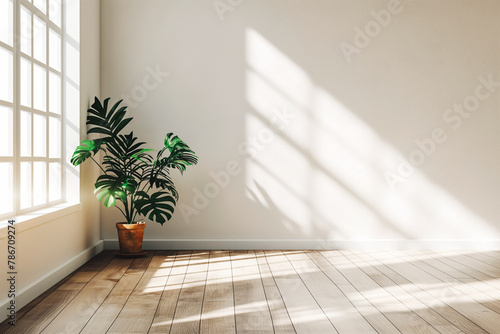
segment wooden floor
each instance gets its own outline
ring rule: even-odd
[[[500,252],[450,251],[443,252],[419,251],[362,252],[352,251],[156,251],[143,258],[133,259],[114,258],[111,252],[103,252],[19,312],[17,325],[13,328],[2,322],[1,333],[181,333],[402,333],[500,333]]]

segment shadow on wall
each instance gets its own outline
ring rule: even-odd
[[[264,144],[268,137],[270,149],[246,160],[247,183],[260,179],[266,190],[256,182],[254,188],[263,195],[274,213],[281,207],[284,221],[295,220],[300,232],[307,234],[316,229],[335,239],[383,236],[406,238],[447,238],[451,233],[457,238],[491,237],[496,230],[488,224],[496,222],[499,212],[495,204],[499,197],[498,156],[490,153],[499,146],[494,128],[498,95],[493,95],[498,86],[498,61],[489,63],[490,68],[474,64],[480,59],[471,59],[471,69],[455,75],[455,63],[461,61],[462,55],[451,57],[464,44],[472,45],[477,51],[488,47],[488,37],[478,41],[468,36],[459,35],[437,50],[431,49],[424,55],[425,44],[437,38],[429,35],[429,41],[417,19],[410,13],[403,18],[409,22],[393,22],[404,26],[406,35],[401,35],[387,27],[387,37],[379,33],[383,48],[368,48],[345,63],[333,63],[331,68],[319,67],[317,59],[333,53],[323,48],[321,33],[300,33],[305,26],[302,17],[288,18],[287,27],[298,27],[287,33],[296,37],[292,42],[283,39],[276,25],[246,29],[246,56],[248,65],[246,85],[247,99],[252,108],[246,119],[247,134],[256,134]],[[263,121],[273,106],[283,105],[291,109],[290,125],[273,136],[266,136],[265,128],[270,123]],[[463,18],[474,22],[474,15],[485,14],[458,11],[450,13],[451,18],[432,22],[431,27],[443,26],[444,33],[456,26],[452,23]],[[420,52],[410,53],[405,50],[409,40],[421,48]],[[405,2],[397,9],[403,14]],[[448,58],[452,65],[447,66],[443,61]],[[296,52],[299,44],[304,52]],[[483,56],[488,60],[490,53]]]
[[[500,48],[496,40],[498,4],[490,0],[479,5],[467,1],[456,7],[450,0],[438,3],[377,1],[369,8],[361,2],[331,1],[300,2],[264,1],[243,2],[231,11],[217,12],[205,5],[164,4],[151,0],[151,6],[139,9],[139,16],[150,15],[148,22],[133,22],[120,32],[105,24],[104,35],[117,37],[103,52],[104,63],[109,62],[105,77],[123,76],[123,66],[131,67],[130,77],[121,84],[107,78],[103,83],[104,95],[119,95],[130,88],[147,64],[158,64],[173,71],[166,84],[151,92],[133,111],[142,131],[149,136],[148,142],[161,140],[154,135],[164,132],[162,123],[173,124],[174,130],[200,154],[200,165],[177,183],[184,185],[176,217],[167,232],[154,225],[149,236],[175,238],[365,239],[498,239],[500,210],[497,205],[500,193],[498,119]],[[151,52],[128,55],[126,47],[118,45],[126,36],[137,36],[129,43],[137,49]],[[153,112],[166,101],[172,113]],[[107,1],[103,11],[117,9],[118,1]],[[111,64],[110,56],[123,53],[125,60]],[[153,39],[142,38],[150,31],[158,32]]]

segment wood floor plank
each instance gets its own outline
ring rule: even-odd
[[[493,306],[496,306],[500,300],[500,278],[493,279],[488,275],[474,269],[466,266],[460,263],[447,258],[441,254],[430,251],[426,251],[424,252],[432,258],[425,260],[435,267],[441,269],[450,274],[456,279],[471,285],[476,289],[496,300]],[[492,307],[491,303],[488,307]],[[434,261],[431,264],[430,261]]]
[[[381,312],[393,323],[395,327],[403,333],[430,333],[437,334],[437,330],[404,304],[402,303],[389,293],[375,281],[367,275],[349,259],[349,251],[340,251],[331,254],[329,258],[337,261],[341,261],[342,265],[338,265],[339,269],[349,281],[351,281],[354,287]],[[356,279],[357,283],[352,282]],[[411,323],[407,320],[412,319]]]
[[[377,333],[375,329],[366,320],[347,297],[309,257],[306,253],[301,252],[286,255],[300,277],[308,289],[325,313],[340,334]]]
[[[80,332],[113,288],[123,275],[132,262],[132,259],[123,259],[115,258],[89,282],[78,294],[54,319],[41,333],[47,334],[54,333],[76,333]],[[74,314],[78,314],[77,318]]]
[[[430,251],[429,252],[434,254],[434,258],[443,263],[467,275],[469,275],[498,290],[500,290],[500,279],[492,277],[492,276],[485,273],[478,268],[474,268],[472,263],[467,263],[467,261],[462,261],[456,258],[456,253],[447,251],[438,253]]]
[[[500,262],[500,252],[491,250],[493,251],[484,251],[476,252],[479,254],[484,257],[488,257],[493,259],[498,262],[499,260]]]
[[[356,308],[378,333],[401,333],[377,308],[376,308],[352,285],[336,267],[335,264],[327,260],[328,254],[325,252],[310,252],[307,254],[338,287],[349,299]]]
[[[162,293],[172,267],[172,261],[165,261],[167,252],[155,252],[149,265],[135,288],[130,295],[123,308],[109,330],[110,333],[116,332],[119,333],[147,333],[150,328]]]
[[[137,284],[143,276],[147,268],[151,261],[152,256],[134,259],[130,266],[119,281],[84,327],[81,334],[93,334],[106,333],[109,329],[122,310],[125,304],[135,288]]]
[[[275,333],[280,334],[290,334],[295,333],[292,323],[285,306],[281,295],[269,268],[264,251],[258,250],[256,252],[256,256],[266,297],[271,314],[271,317]]]
[[[186,274],[192,251],[178,251],[173,260],[172,268],[163,292],[160,298],[158,306],[154,316],[152,324],[149,330],[149,333],[169,333],[170,331],[182,285]]]
[[[297,333],[337,333],[334,326],[331,323],[309,291],[286,257],[282,252],[274,251],[266,251],[265,253],[270,270],[279,289],[291,320]]]
[[[273,326],[270,312],[263,285],[257,260],[254,251],[230,251],[232,269],[235,307],[236,325],[239,333],[244,332],[249,333],[254,332],[258,333],[260,332],[264,333],[273,332]]]
[[[233,289],[232,274],[229,251],[210,251],[207,278],[203,301],[200,333],[236,333],[234,300]]]
[[[415,312],[420,317],[430,324],[439,332],[453,334],[464,333],[441,315],[418,299],[400,286],[389,277],[385,275],[376,263],[362,252],[350,252],[351,254],[350,258],[354,263],[359,264],[359,268],[362,270],[378,284],[402,303]],[[408,326],[414,326],[413,317],[409,317],[408,322]]]
[[[388,258],[378,252],[365,252],[365,255],[369,257],[376,264],[379,270],[402,288],[426,305],[430,309],[432,309],[465,333],[469,333],[473,334],[478,333],[486,333],[485,331],[467,318],[444,302],[441,297],[436,297],[435,293],[431,294],[426,288],[416,284],[409,280],[397,271],[400,268],[392,268],[390,264],[401,262],[396,257]]]
[[[207,275],[209,251],[194,251],[191,256],[185,277],[181,289],[170,331],[170,333],[199,333],[200,329],[203,299]]]
[[[153,251],[145,258],[133,259],[116,259],[111,252],[103,252],[43,294],[24,309],[16,327],[0,327],[0,332],[37,334],[68,333],[96,334],[197,333],[261,334],[324,333],[359,334],[424,333],[469,334],[500,333],[500,253],[495,251],[484,252],[474,251],[279,251]]]
[[[458,251],[446,251],[445,255],[450,258],[454,261],[459,262],[467,266],[483,273],[493,278],[497,278],[500,277],[500,269],[485,262],[475,258],[472,252],[463,253]]]
[[[111,252],[102,252],[74,272],[60,284],[56,284],[49,294],[42,294],[41,299],[35,300],[35,306],[29,306],[28,310],[23,316],[18,319],[19,321],[15,327],[10,326],[5,332],[10,334],[19,333],[40,333],[77,295],[84,286],[87,283],[109,264],[113,256]],[[81,284],[78,285],[80,289],[76,289],[73,284],[74,280],[74,276],[80,277],[76,280]]]
[[[415,294],[422,298],[426,298],[428,293],[432,298],[428,303],[434,307],[436,311],[451,322],[457,327],[468,333],[486,333],[487,331],[479,326],[476,321],[470,318],[466,315],[469,310],[466,304],[458,303],[455,296],[461,294],[452,290],[452,294],[442,292],[444,291],[441,285],[437,283],[435,278],[419,269],[410,263],[406,263],[395,255],[395,250],[390,253],[382,252],[370,252],[369,255],[385,264],[391,269],[419,288],[426,293]]]
[[[422,253],[421,251],[403,251],[406,254],[417,261],[413,263],[418,267],[442,281],[444,287],[450,286],[456,289],[465,295],[470,297],[481,304],[500,314],[500,290],[495,289],[488,285],[476,280],[472,277],[462,278],[465,274],[454,276],[456,270],[447,266],[447,270],[442,270],[442,267],[447,265],[441,264],[441,268],[436,266],[436,259],[421,259]]]
[[[495,272],[500,271],[500,256],[496,258],[492,258],[490,254],[490,256],[486,255],[479,251],[464,251],[458,250],[454,252],[456,252],[462,255],[463,255],[476,259],[476,260],[486,264],[487,266],[493,270],[495,270]],[[495,277],[498,277],[498,273],[497,276]]]
[[[486,307],[472,298],[465,292],[460,291],[461,285],[453,286],[449,284],[444,284],[444,288],[448,290],[449,294],[446,298],[447,303],[482,328],[491,333],[495,333],[500,332],[500,314]],[[423,276],[427,284],[434,284],[443,287],[442,281],[438,278],[426,272],[417,266],[422,262],[416,260],[411,268],[408,264],[407,269],[415,273],[419,270],[419,275]],[[411,257],[407,257],[403,252],[399,251],[393,251],[404,263],[411,260]]]

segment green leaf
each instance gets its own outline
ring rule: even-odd
[[[145,162],[147,162],[142,159],[145,159],[147,157],[151,157],[148,155],[143,153],[149,152],[154,150],[152,149],[141,149],[140,151],[131,155],[131,157],[137,160],[139,160]]]
[[[176,203],[174,198],[165,192],[157,192],[150,196],[142,191],[141,193],[142,197],[136,200],[135,204],[138,212],[150,219],[161,224],[162,225],[171,218],[174,211],[174,208]]]
[[[88,111],[89,115],[87,119],[87,125],[89,125],[88,134],[95,133],[99,133],[108,136],[101,139],[106,142],[112,141],[120,132],[133,118],[129,118],[123,119],[126,113],[126,105],[117,110],[118,107],[123,100],[120,100],[114,104],[108,112],[108,103],[110,99],[107,97],[102,105],[97,96],[94,102]]]
[[[126,175],[120,174],[118,175],[106,174],[98,177],[98,178],[95,184],[95,189],[94,191],[98,200],[103,203],[106,208],[116,205],[116,199],[119,199],[123,202],[125,202],[127,198],[127,192],[132,193],[136,190],[137,182]]]
[[[185,171],[187,166],[196,164],[198,162],[198,158],[188,145],[177,136],[172,133],[168,133],[165,138],[164,142],[165,146],[159,153],[155,162],[155,166],[159,168],[169,167],[170,168],[176,168],[182,173]],[[171,154],[165,158],[161,158],[162,154],[167,148]]]
[[[117,108],[121,103],[123,100],[124,99],[117,101],[113,106],[109,112],[109,116],[107,117],[112,117]],[[124,107],[120,108],[120,110],[124,109],[125,111],[126,107],[125,105]]]
[[[78,146],[73,154],[71,159],[71,163],[75,166],[79,165],[89,158],[94,154],[95,155],[100,149],[100,145],[96,144],[96,142],[91,140],[83,140],[79,146]]]
[[[96,133],[100,133],[105,134],[111,136],[112,134],[113,133],[104,128],[101,128],[96,127],[89,129],[87,132],[87,134]]]
[[[98,112],[99,115],[103,115],[102,110],[103,112],[103,107],[100,101],[96,96],[94,102],[91,106],[94,110]],[[109,100],[108,98],[107,100]]]
[[[133,118],[126,118],[114,126],[113,134],[118,134]]]
[[[132,179],[127,179],[127,181],[122,184],[121,187],[123,189],[129,192],[130,193],[134,193],[138,185],[136,181]]]

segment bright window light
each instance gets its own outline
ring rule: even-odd
[[[0,200],[0,220],[14,218],[19,215],[65,202],[79,202],[79,172],[69,162],[67,150],[76,146],[79,141],[79,101],[79,0],[48,0],[19,1],[5,0],[0,2],[0,87],[0,139],[3,144],[0,148],[0,176],[4,185]],[[67,186],[72,190],[71,196],[67,196]],[[68,87],[71,87],[69,94],[64,94]]]

